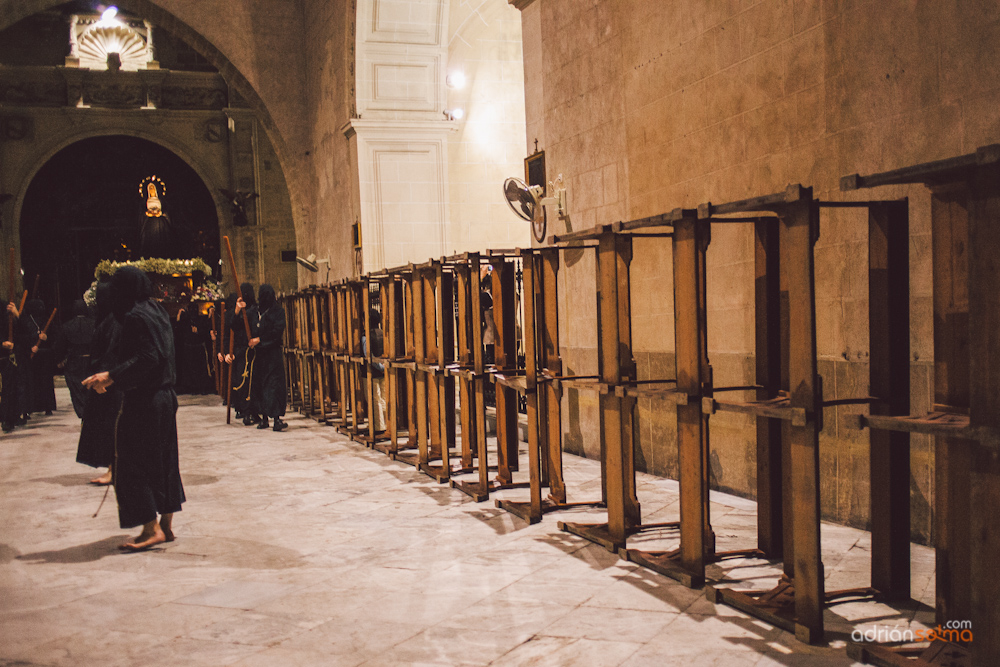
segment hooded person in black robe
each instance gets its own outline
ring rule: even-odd
[[[114,427],[120,405],[121,395],[116,386],[112,386],[104,393],[88,392],[82,421],[76,461],[92,467],[108,467],[107,473],[91,480],[91,484],[106,485],[112,482],[111,466],[114,458]],[[111,312],[111,282],[100,282],[96,288],[96,306],[95,319],[97,323],[91,347],[91,354],[86,375],[92,375],[109,370],[115,366],[114,355],[121,333],[121,324]]]
[[[132,551],[143,550],[160,543],[173,540],[172,519],[174,513],[180,511],[185,496],[179,471],[176,421],[177,399],[174,392],[175,364],[172,332],[169,318],[164,308],[152,298],[152,285],[144,272],[133,267],[123,267],[114,274],[111,283],[112,308],[115,317],[122,322],[122,332],[116,355],[116,365],[109,371],[96,374],[86,379],[84,385],[101,393],[111,386],[117,386],[123,397],[116,432],[116,454],[114,468],[114,483],[119,506],[119,520],[122,528],[143,527],[141,534],[121,548]]]
[[[277,303],[273,287],[268,284],[262,284],[259,289],[258,320],[257,336],[249,342],[255,353],[251,399],[252,411],[262,417],[257,429],[266,429],[269,425],[268,419],[273,418],[273,430],[279,432],[287,428],[287,424],[279,418],[285,414],[286,396],[285,373],[282,346],[286,324],[284,308]]]
[[[26,382],[25,392],[23,396],[22,411],[26,416],[34,412],[43,412],[49,416],[56,408],[56,404],[53,379],[56,363],[53,343],[57,336],[52,325],[48,332],[43,332],[49,316],[41,299],[30,299],[25,306],[25,310],[20,319],[20,344],[15,346],[25,367],[22,374]]]
[[[178,376],[177,385],[177,394],[203,394],[212,392],[212,370],[209,364],[209,352],[207,346],[211,344],[210,324],[205,316],[199,315],[193,303],[180,310],[174,322],[175,344]]]
[[[232,389],[232,402],[238,419],[242,418],[244,426],[259,423],[260,419],[254,412],[250,403],[250,397],[254,380],[253,374],[256,354],[249,346],[249,339],[257,336],[258,310],[253,288],[250,283],[243,283],[240,287],[241,296],[237,301],[229,325],[235,338],[233,358]],[[247,336],[243,313],[245,309],[250,329],[250,337]]]
[[[90,315],[84,300],[76,300],[72,308],[73,318],[62,326],[62,334],[56,342],[55,351],[56,358],[59,359],[58,367],[63,368],[73,407],[79,419],[83,417],[87,392],[82,385],[82,380],[91,374],[89,370],[92,344],[95,333],[95,321]]]
[[[9,433],[18,425],[23,424],[22,415],[22,400],[20,394],[22,384],[20,376],[21,372],[15,350],[17,336],[12,340],[6,340],[8,330],[19,331],[16,304],[8,303],[0,319],[0,323],[3,327],[3,334],[5,338],[0,349],[0,424],[4,433]]]
[[[231,397],[231,386],[229,369],[232,361],[229,354],[232,335],[231,323],[236,302],[238,297],[234,291],[226,296],[224,303],[224,312],[222,326],[222,340],[218,342],[218,348],[217,357],[219,361],[219,372],[221,373],[220,392],[224,405],[228,405]]]

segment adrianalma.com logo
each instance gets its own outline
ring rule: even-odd
[[[937,640],[960,643],[973,642],[972,621],[949,621],[932,628],[920,628],[916,629],[908,628],[876,626],[862,630],[858,629],[853,630],[851,636],[852,641],[859,643],[863,642],[876,643],[908,643],[931,642]]]

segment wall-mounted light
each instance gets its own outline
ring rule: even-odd
[[[446,86],[453,89],[461,89],[465,87],[466,83],[466,77],[462,71],[455,71],[450,73],[446,77]]]
[[[448,120],[462,120],[465,115],[464,109],[460,108],[456,108],[452,109],[447,109],[443,112]]]

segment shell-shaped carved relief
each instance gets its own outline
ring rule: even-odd
[[[79,36],[79,54],[81,67],[97,70],[106,70],[108,53],[119,53],[121,60],[121,70],[134,71],[146,68],[147,56],[146,41],[136,31],[125,25],[108,25],[96,24]]]

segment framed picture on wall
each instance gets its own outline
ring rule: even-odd
[[[525,168],[525,181],[529,186],[536,185],[541,186],[543,190],[543,197],[547,188],[546,181],[545,155],[544,151],[538,151],[524,160]]]

